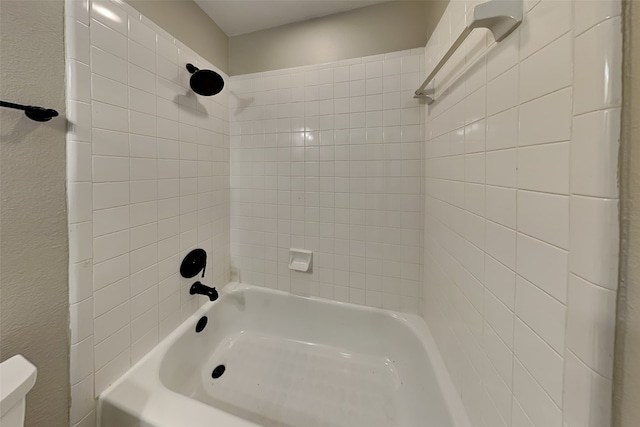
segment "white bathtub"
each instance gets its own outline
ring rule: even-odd
[[[99,397],[100,427],[152,426],[157,427],[245,427],[251,426],[277,427],[469,427],[470,424],[424,321],[417,316],[313,298],[298,297],[281,292],[232,282],[224,288],[218,301],[206,304]],[[207,326],[198,334],[195,329],[202,316],[208,316]],[[219,365],[225,365],[224,375],[212,379],[212,372]]]

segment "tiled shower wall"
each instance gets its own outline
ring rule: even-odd
[[[229,172],[228,90],[212,98],[196,96],[189,88],[185,65],[189,62],[201,68],[217,69],[124,3],[66,0],[66,25],[68,81],[67,93],[70,127],[68,137],[68,173],[70,253],[71,374],[72,396],[71,424],[84,427],[95,425],[94,398],[195,310],[202,301],[187,294],[191,281],[180,278],[178,271],[182,257],[192,248],[203,247],[209,254],[205,282],[217,286],[227,284],[229,277]]]
[[[424,49],[417,49],[306,67],[233,77],[230,91],[231,169],[231,259],[235,277],[246,283],[342,301],[411,312],[419,312],[422,280],[423,139],[424,108],[412,95],[424,73]],[[314,251],[312,272],[306,273],[288,270],[290,247]]]
[[[621,22],[619,1],[529,1],[525,1],[526,17],[522,26],[500,44],[489,46],[493,36],[477,29],[436,79],[437,101],[426,110],[425,270],[424,315],[475,427],[607,427],[610,423],[611,384],[618,255],[618,191],[616,182],[621,100]],[[430,70],[461,31],[470,2],[452,1],[426,48],[426,69]]]

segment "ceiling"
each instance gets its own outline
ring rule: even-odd
[[[389,0],[287,0],[283,1],[263,0],[194,0],[229,37],[310,19],[329,15],[383,2]]]

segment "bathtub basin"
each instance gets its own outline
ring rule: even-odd
[[[244,284],[230,283],[221,291],[219,300],[204,305],[99,397],[98,407],[100,427],[247,427],[252,426],[275,427],[469,427],[470,424],[424,321],[416,316],[315,298],[301,297]],[[196,328],[204,315],[208,323],[199,333]]]

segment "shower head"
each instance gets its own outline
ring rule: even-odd
[[[201,70],[189,63],[186,66],[187,70],[192,74],[190,80],[190,85],[193,91],[199,95],[208,96],[216,95],[221,92],[224,86],[224,80],[219,74],[211,70]]]

